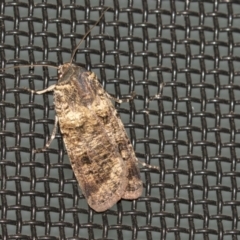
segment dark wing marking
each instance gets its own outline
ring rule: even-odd
[[[81,188],[83,193],[86,198],[88,203],[94,210],[99,212],[104,211],[112,207],[122,196],[125,191],[127,183],[126,168],[122,160],[121,156],[117,153],[112,144],[98,126],[90,124],[90,118],[89,121],[90,127],[88,124],[80,129],[71,131],[68,133],[76,138],[73,145],[73,137],[69,138],[65,133],[64,139],[73,170]],[[91,131],[85,128],[91,127]]]

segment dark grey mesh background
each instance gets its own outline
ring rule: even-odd
[[[142,197],[135,201],[121,201],[105,213],[96,213],[89,208],[79,189],[69,163],[62,139],[59,133],[47,152],[33,154],[34,149],[43,147],[52,130],[55,116],[51,93],[38,96],[29,94],[23,88],[42,89],[57,82],[57,69],[44,67],[9,69],[0,73],[1,95],[0,105],[1,123],[0,136],[1,140],[0,179],[0,239],[187,239],[238,239],[240,232],[239,227],[240,195],[240,165],[239,161],[240,117],[239,57],[240,53],[240,4],[208,0],[199,2],[181,1],[113,1],[37,1],[0,1],[0,46],[1,68],[17,65],[37,64],[48,64],[56,66],[70,60],[71,52],[87,30],[98,20],[102,9],[110,7],[99,23],[81,45],[76,56],[76,62],[97,73],[106,90],[117,97],[126,97],[133,91],[137,94],[132,103],[116,104],[140,160],[161,167],[160,172],[149,169],[142,169],[141,174],[145,187]]]

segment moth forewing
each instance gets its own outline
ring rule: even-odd
[[[140,196],[142,192],[142,183],[136,163],[136,157],[126,133],[123,125],[112,103],[107,94],[99,83],[95,74],[73,64],[64,64],[67,66],[61,66],[60,71],[65,68],[69,72],[60,72],[60,78],[54,89],[54,102],[60,128],[72,166],[74,172],[80,186],[90,206],[97,211],[104,211],[108,209],[122,198],[130,199],[134,199]]]

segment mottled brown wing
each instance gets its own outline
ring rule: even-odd
[[[86,130],[86,124],[84,127],[77,130],[70,131],[66,134],[63,135],[64,140],[73,170],[84,195],[85,196],[90,207],[99,212],[104,211],[110,208],[120,200],[125,191],[127,184],[127,179],[126,168],[120,155],[116,151],[106,135],[106,133],[101,130],[98,125],[91,123],[91,127],[89,124]],[[93,120],[92,119],[88,119],[89,123]]]
[[[142,195],[143,185],[140,176],[139,167],[138,169],[135,153],[127,135],[123,124],[107,93],[104,90],[98,81],[96,75],[93,73],[88,76],[89,81],[95,90],[97,96],[90,107],[100,120],[102,126],[113,144],[117,146],[118,151],[122,158],[127,170],[127,174],[128,184],[125,191],[122,196],[122,198],[127,199],[135,199]]]
[[[63,79],[57,84],[54,91],[55,107],[59,122],[60,128],[71,163],[74,173],[90,207],[99,212],[104,211],[112,207],[124,195],[128,183],[127,174],[127,169],[118,148],[112,139],[97,115],[91,108],[95,95],[94,90],[87,80],[88,74],[79,69],[80,75],[76,74],[77,70],[72,71],[69,67],[70,74],[66,74],[72,81],[63,81]]]

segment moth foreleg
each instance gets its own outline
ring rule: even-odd
[[[54,85],[56,84],[52,85],[45,89],[36,91],[37,90],[27,89],[26,87],[26,90],[32,93],[37,94],[43,94],[47,92],[54,91],[54,89],[56,85]]]

